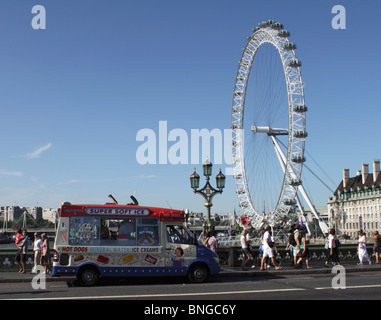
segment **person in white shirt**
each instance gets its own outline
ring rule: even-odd
[[[367,263],[371,264],[371,260],[367,252],[366,243],[366,238],[365,234],[362,229],[357,233],[359,234],[358,245],[358,254],[360,262],[359,261],[358,265],[362,265],[364,261],[369,262]]]
[[[31,273],[37,273],[37,266],[41,264],[41,249],[43,242],[38,233],[34,233],[34,241],[33,245],[34,257],[34,265],[31,271]]]
[[[263,257],[261,261],[261,266],[260,270],[266,270],[267,268],[266,263],[266,259],[267,257],[271,259],[271,261],[275,267],[276,271],[282,269],[282,267],[276,265],[274,257],[274,254],[273,247],[277,253],[277,250],[275,244],[271,235],[271,227],[267,226],[265,230],[267,230],[266,231],[263,236],[262,247],[263,245]]]
[[[248,231],[245,229],[244,229],[241,235],[241,244],[243,260],[242,267],[243,270],[246,270],[246,265],[251,259],[251,253],[249,249],[249,245],[250,241],[248,238]]]
[[[327,241],[328,246],[327,247],[328,253],[328,257],[324,265],[324,266],[328,268],[329,266],[328,264],[330,260],[332,260],[332,264],[335,265],[340,265],[340,263],[338,255],[338,249],[336,246],[336,239],[335,230],[334,228],[330,228],[329,231],[329,235]]]

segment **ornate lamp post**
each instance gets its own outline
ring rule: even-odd
[[[203,188],[199,189],[200,176],[196,172],[195,168],[193,173],[190,177],[191,188],[193,189],[195,193],[201,194],[205,200],[204,204],[207,210],[207,218],[206,227],[204,224],[204,231],[208,231],[212,229],[210,217],[212,203],[212,199],[217,193],[221,194],[225,186],[225,176],[221,173],[221,168],[219,173],[216,177],[216,181],[217,189],[213,188],[210,183],[210,177],[212,174],[212,164],[208,159],[202,164],[203,168],[203,173],[206,178],[206,183]]]

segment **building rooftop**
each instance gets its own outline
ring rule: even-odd
[[[362,174],[360,170],[357,170],[357,175],[354,177],[349,177],[349,169],[343,169],[343,179],[338,186],[333,195],[337,196],[342,193],[347,192],[356,192],[359,190],[377,188],[381,187],[380,160],[373,161],[373,173],[368,173],[368,164],[363,164],[362,169]]]

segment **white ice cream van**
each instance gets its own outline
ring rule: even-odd
[[[192,234],[184,225],[184,212],[180,210],[140,206],[134,204],[120,205],[116,203],[108,203],[104,205],[73,205],[65,202],[61,207],[58,227],[54,245],[53,276],[75,275],[83,285],[93,285],[101,277],[131,277],[154,276],[187,276],[191,282],[204,282],[209,276],[216,275],[220,270],[217,255],[205,246],[199,244]]]

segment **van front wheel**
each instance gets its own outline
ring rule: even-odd
[[[200,263],[198,264],[192,265],[188,273],[188,278],[191,282],[196,283],[200,283],[205,282],[208,277],[209,273],[209,271],[206,265]]]
[[[82,285],[87,286],[91,286],[95,284],[98,281],[99,277],[99,273],[97,269],[93,267],[85,267],[84,269],[80,270],[78,277],[78,279],[81,283]]]

